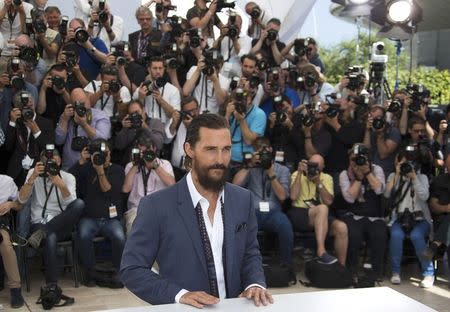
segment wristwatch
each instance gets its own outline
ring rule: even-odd
[[[154,171],[155,170],[161,165],[157,162],[156,162],[153,167]]]
[[[322,189],[323,188],[323,184],[320,182],[317,187],[319,188],[317,189]]]
[[[97,49],[94,47],[93,46],[90,50],[93,55],[95,53]]]
[[[268,176],[269,181],[272,181],[278,177],[275,175],[272,176]]]

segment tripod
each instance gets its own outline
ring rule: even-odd
[[[392,96],[391,90],[388,82],[386,78],[385,71],[386,67],[385,63],[373,62],[370,65],[369,81],[368,88],[372,94],[378,105],[384,105],[384,99],[390,99]]]

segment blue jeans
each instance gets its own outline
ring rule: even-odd
[[[110,240],[112,245],[112,262],[118,273],[119,270],[122,254],[125,243],[125,236],[123,227],[121,223],[118,219],[111,219],[101,218],[97,219],[91,218],[81,218],[79,225],[79,235],[80,257],[81,262],[84,268],[88,270],[92,269],[95,265],[95,259],[93,239],[99,234]]]
[[[411,241],[414,247],[416,255],[420,261],[421,265],[422,271],[423,276],[429,276],[434,275],[434,269],[433,265],[431,261],[427,261],[423,259],[422,254],[427,245],[426,244],[425,237],[429,234],[430,230],[430,224],[425,220],[418,222],[412,230],[409,235]],[[400,274],[401,268],[401,263],[403,248],[403,241],[405,237],[405,234],[398,222],[394,222],[391,228],[390,251],[392,273]]]
[[[292,258],[294,239],[294,235],[291,223],[285,213],[281,211],[277,211],[263,212],[257,211],[256,213],[258,224],[258,229],[264,231],[274,233],[278,235],[279,244],[281,260],[284,264],[292,265]]]

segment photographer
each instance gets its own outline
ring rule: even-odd
[[[446,155],[450,152],[449,147],[450,139],[449,141],[450,127],[450,104],[446,106],[444,119],[441,119],[439,126],[439,130],[437,135],[435,141],[439,144],[440,150],[444,155]],[[444,167],[444,161],[440,160],[437,162],[439,162],[438,166],[440,167]]]
[[[41,116],[49,119],[53,122],[53,126],[56,128],[58,121],[66,106],[70,101],[70,95],[67,86],[67,81],[68,75],[66,66],[62,64],[55,64],[50,68],[48,73],[43,80],[41,86],[39,93],[39,101],[37,107],[37,111]]]
[[[76,50],[76,55],[79,55],[79,64],[80,68],[85,74],[88,81],[95,80],[100,71],[102,64],[106,63],[108,49],[102,39],[90,37],[86,29],[85,23],[80,19],[75,18],[70,21],[68,32],[66,39],[66,44],[63,48],[64,51],[69,47],[74,47]]]
[[[122,119],[122,129],[116,133],[114,140],[114,148],[120,151],[123,151],[123,157],[121,164],[125,166],[129,161],[132,149],[135,145],[137,139],[142,136],[151,138],[152,141],[158,151],[162,150],[164,138],[164,127],[159,119],[148,117],[145,112],[142,103],[136,100],[132,100],[128,105],[128,114]]]
[[[259,106],[265,94],[263,84],[264,78],[264,74],[258,67],[258,59],[252,54],[246,54],[241,57],[240,61],[242,65],[240,70],[241,72],[241,80],[239,81],[239,85],[245,84],[248,80],[249,86],[253,95],[253,104]]]
[[[194,0],[194,7],[190,8],[186,14],[186,18],[192,28],[197,28],[202,30],[202,34],[208,38],[212,38],[212,43],[214,38],[213,26],[216,26],[220,29],[224,27],[217,15],[218,0],[212,0],[208,9],[206,6],[206,0]]]
[[[12,178],[6,175],[0,175],[0,188],[2,191],[0,195],[0,255],[3,261],[3,265],[8,281],[7,285],[10,290],[10,302],[11,308],[21,308],[24,304],[24,300],[21,293],[21,279],[18,266],[16,254],[12,244],[10,224],[11,224],[11,211],[15,210],[16,211],[21,209],[21,204],[17,201],[18,189]]]
[[[100,72],[100,81],[96,80],[91,81],[84,89],[85,92],[89,94],[90,103],[95,103],[93,107],[102,111],[109,117],[117,116],[121,111],[122,113],[131,100],[131,96],[127,87],[123,86],[119,80],[118,71],[114,66],[104,65]]]
[[[26,27],[25,22],[27,17],[31,15],[32,5],[24,1],[20,1],[20,5],[15,5],[13,0],[0,0],[0,31],[3,36],[5,40],[13,40],[21,34],[25,32]]]
[[[218,50],[223,57],[224,60],[223,71],[228,73],[228,77],[239,76],[241,73],[240,57],[248,54],[251,48],[251,39],[247,36],[241,34],[242,21],[242,17],[233,12],[231,12],[228,19],[228,23],[221,29],[220,35],[213,45],[213,48]]]
[[[13,178],[16,184],[20,187],[24,182],[28,172],[34,165],[35,161],[38,161],[41,151],[45,148],[45,144],[54,142],[54,129],[52,126],[51,121],[36,114],[34,108],[34,103],[33,99],[29,93],[25,91],[21,91],[14,96],[14,107],[10,113],[10,120],[5,132],[5,149],[12,154],[8,164],[7,174]]]
[[[155,145],[149,137],[141,136],[137,141],[137,146],[131,151],[132,162],[128,163],[125,168],[125,178],[122,190],[123,193],[129,193],[127,205],[128,210],[124,214],[126,229],[126,233],[129,234],[133,223],[135,219],[139,202],[142,198],[167,187],[175,184],[175,180],[173,170],[169,161],[157,157],[158,151]]]
[[[83,88],[88,85],[89,81],[86,79],[85,75],[80,68],[80,58],[78,53],[78,49],[77,45],[72,43],[64,46],[65,50],[61,50],[58,56],[57,64],[61,64],[66,66],[67,72],[67,81],[66,86],[67,90],[71,91],[76,88]]]
[[[421,264],[423,279],[420,283],[420,287],[427,288],[432,286],[434,282],[434,268],[432,262],[423,258],[422,254],[426,248],[426,239],[430,233],[432,221],[427,201],[429,196],[429,184],[427,176],[420,172],[420,168],[414,158],[410,158],[405,151],[400,151],[396,159],[396,163],[395,172],[390,174],[387,180],[386,189],[383,195],[389,199],[392,204],[391,222],[390,255],[392,276],[390,280],[392,284],[400,284],[401,280],[400,273],[402,260],[403,242],[406,235],[408,235],[413,245],[417,256]]]
[[[198,117],[200,113],[198,101],[193,96],[189,96],[182,99],[181,104],[181,110],[173,113],[172,117],[165,126],[165,131],[166,143],[172,143],[171,163],[174,171],[176,180],[179,180],[186,174],[184,144],[186,137],[187,129],[194,118]]]
[[[141,29],[128,35],[128,41],[130,45],[131,54],[134,61],[143,66],[146,66],[147,60],[154,56],[160,55],[160,43],[162,36],[161,32],[152,28],[153,15],[149,8],[144,6],[140,6],[136,11],[135,16],[138,23]]]
[[[382,168],[376,165],[372,164],[369,154],[369,149],[365,146],[361,144],[355,144],[348,152],[350,165],[347,170],[342,171],[339,177],[339,183],[342,195],[348,205],[339,207],[342,211],[342,219],[346,224],[348,228],[349,243],[348,244],[348,264],[350,269],[353,273],[357,272],[358,257],[363,241],[367,240],[367,245],[369,249],[370,261],[375,279],[383,278],[383,266],[387,236],[387,228],[383,218],[384,214],[381,204],[381,194],[383,194],[385,187],[385,177]]]
[[[120,266],[121,257],[125,241],[125,235],[121,221],[123,213],[123,199],[122,188],[124,180],[124,171],[122,167],[110,162],[111,150],[107,141],[103,139],[96,139],[83,149],[79,160],[70,170],[77,180],[77,191],[78,197],[84,200],[86,207],[85,212],[79,223],[79,243],[81,264],[86,271],[86,286],[93,286],[98,279],[94,268],[95,264],[94,246],[93,239],[100,234],[112,242],[112,260],[114,268],[118,271]],[[119,288],[124,287],[115,276],[107,285],[112,288]]]
[[[257,218],[259,230],[265,231],[277,234],[280,251],[281,264],[286,266],[290,269],[291,277],[295,279],[292,256],[293,250],[294,236],[292,226],[287,217],[282,210],[282,204],[289,196],[289,169],[273,161],[273,151],[267,138],[261,137],[253,141],[254,152],[248,166],[241,169],[237,172],[233,179],[233,183],[248,189],[252,193],[253,203]]]
[[[227,94],[226,90],[228,89],[230,83],[229,79],[220,74],[223,63],[223,58],[216,50],[212,50],[203,51],[203,56],[200,57],[196,66],[191,67],[187,74],[187,80],[183,88],[183,96],[193,95],[199,103],[201,112],[218,113],[225,102]]]
[[[266,28],[267,23],[271,20],[271,18],[266,10],[261,9],[261,8],[257,3],[253,2],[248,2],[245,6],[245,11],[251,18],[247,32],[248,36],[254,39],[260,39],[262,31]]]
[[[27,239],[30,246],[37,249],[43,244],[45,264],[45,275],[46,287],[42,288],[47,292],[52,289],[59,288],[57,285],[58,277],[58,261],[57,252],[58,248],[57,243],[60,241],[71,239],[71,235],[84,211],[84,205],[83,201],[77,198],[75,177],[71,174],[64,171],[60,170],[61,160],[58,150],[54,148],[54,145],[47,145],[45,150],[40,154],[40,162],[36,163],[36,166],[28,172],[26,183],[21,187],[19,195],[19,203],[24,204],[30,200],[31,218],[31,231],[32,235]]]
[[[172,10],[176,10],[176,6],[172,6],[171,0],[151,0],[142,6],[150,7],[153,3],[157,4],[155,6],[155,11],[156,19],[153,19],[152,26],[154,30],[164,31],[163,26],[166,22],[168,18],[168,13]]]
[[[317,247],[316,254],[320,262],[326,264],[330,264],[334,263],[338,260],[341,265],[345,266],[348,240],[347,227],[343,222],[329,215],[329,206],[333,203],[334,197],[333,178],[329,175],[322,172],[325,165],[323,157],[317,154],[310,157],[309,160],[301,160],[298,165],[298,169],[292,174],[290,188],[292,207],[287,214],[293,225],[295,230],[302,232],[314,230]],[[325,246],[325,242],[328,231],[330,235],[335,237],[334,242],[334,246],[337,259],[326,251]]]
[[[124,25],[124,21],[121,17],[117,15],[113,15],[110,11],[110,7],[106,0],[95,0],[92,5],[92,7],[88,24],[88,32],[91,37],[101,39],[105,44],[109,50],[112,44],[117,42],[122,39]]]
[[[71,93],[71,104],[66,105],[64,112],[62,113],[57,127],[55,131],[55,142],[59,145],[64,145],[63,150],[63,168],[69,168],[79,159],[79,154],[87,144],[89,140],[92,140],[100,138],[107,139],[110,137],[111,129],[110,121],[104,112],[91,107],[89,98],[83,90],[84,89],[76,88]]]
[[[300,66],[298,70],[299,76],[303,78],[303,83],[297,83],[298,95],[300,101],[300,105],[313,104],[319,101],[325,104],[327,95],[334,93],[334,89],[333,86],[326,82],[324,76],[318,71],[315,65],[310,64]]]
[[[383,107],[377,106],[373,106],[370,111],[366,124],[366,128],[363,143],[364,144],[369,147],[371,155],[371,159],[373,159],[373,163],[383,168],[386,176],[387,176],[395,170],[394,164],[396,152],[398,147],[402,141],[400,131],[386,122],[386,112]]]
[[[133,95],[133,99],[138,99],[143,103],[145,111],[150,118],[159,118],[164,125],[167,122],[174,111],[179,109],[180,105],[180,94],[177,88],[167,81],[165,75],[165,68],[164,59],[157,57],[150,58],[148,65],[148,70],[149,74],[146,79],[134,93]]]
[[[62,19],[61,18],[61,13],[60,9],[56,6],[49,6],[45,8],[45,16],[49,28],[58,32],[60,32],[60,27]],[[59,34],[64,38],[63,34]]]
[[[278,34],[281,27],[281,21],[275,18],[271,18],[267,24],[266,29],[262,30],[261,35],[258,39],[252,39],[252,48],[250,53],[254,54],[261,53],[263,57],[268,63],[270,67],[275,67],[281,65],[284,59],[280,51],[284,50],[285,44],[278,40]]]
[[[232,101],[228,103],[226,110],[225,118],[229,122],[232,142],[231,162],[231,166],[236,168],[242,166],[244,159],[244,154],[250,153],[254,152],[253,146],[254,141],[259,137],[264,135],[267,120],[263,110],[252,103],[252,98],[249,89],[248,82],[244,89],[241,88],[235,89]]]

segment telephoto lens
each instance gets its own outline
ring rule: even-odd
[[[89,35],[87,31],[80,27],[75,30],[75,37],[76,41],[80,43],[84,43],[88,41],[89,39]]]

